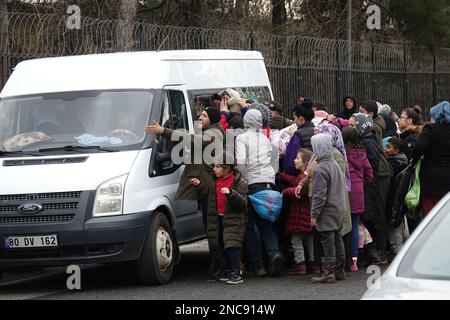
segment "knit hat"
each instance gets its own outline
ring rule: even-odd
[[[272,120],[272,116],[269,107],[261,103],[257,102],[256,102],[254,103],[253,104],[253,109],[260,111],[262,115],[262,121],[263,127],[267,126]]]
[[[207,107],[205,110],[205,111],[208,115],[210,122],[211,125],[215,124],[220,122],[221,118],[221,114],[220,110],[214,107]]]
[[[357,113],[352,116],[353,117],[354,117],[356,121],[356,130],[357,130],[360,137],[364,136],[367,132],[371,131],[373,127],[373,119],[369,116],[367,114],[361,113]]]
[[[380,106],[379,106],[378,110],[378,114],[385,114],[389,115],[391,111],[391,107],[389,105],[385,104]]]

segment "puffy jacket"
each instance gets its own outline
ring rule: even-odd
[[[364,192],[364,185],[372,181],[373,179],[373,173],[372,168],[367,157],[367,152],[363,149],[348,149],[347,152],[347,157],[350,174],[351,184],[352,188],[349,192],[349,197],[351,209],[351,214],[359,214],[364,213],[365,209]]]
[[[311,222],[311,212],[310,201],[309,201],[307,188],[302,188],[300,199],[296,198],[295,193],[295,189],[298,185],[299,182],[306,178],[306,175],[302,173],[296,177],[282,172],[281,177],[282,181],[290,187],[283,191],[283,206],[285,206],[289,209],[283,211],[289,213],[286,229],[286,233],[306,233],[312,231]]]

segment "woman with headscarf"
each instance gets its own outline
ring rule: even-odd
[[[346,96],[343,100],[343,106],[344,108],[342,112],[337,115],[338,118],[343,118],[341,119],[349,120],[352,115],[358,112],[357,102],[356,101],[354,97],[350,96]]]
[[[420,170],[421,207],[425,216],[427,215],[440,199],[450,191],[450,104],[447,100],[435,106],[429,111],[432,118],[432,123],[424,126],[423,130],[416,143],[412,153],[412,159],[413,163],[417,163],[422,156],[423,158]]]
[[[351,191],[351,187],[350,174],[348,166],[346,150],[341,131],[335,126],[331,124],[323,123],[318,126],[318,130],[322,133],[328,134],[331,136],[333,145],[332,154],[334,159],[338,164],[344,178],[342,182],[342,186],[346,186],[347,191],[345,194],[345,205],[343,225],[342,227],[341,234],[344,244],[346,255],[345,268],[350,271],[351,261],[351,234],[352,228],[350,204],[349,200],[348,191]]]

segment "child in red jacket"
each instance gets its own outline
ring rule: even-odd
[[[295,265],[287,271],[289,275],[301,275],[307,273],[305,258],[304,244],[308,252],[309,263],[311,267],[315,265],[314,258],[313,236],[311,222],[311,213],[310,202],[307,188],[302,188],[299,199],[295,196],[295,190],[301,180],[306,179],[306,168],[314,153],[307,149],[300,149],[294,162],[296,169],[300,171],[299,175],[295,177],[285,173],[280,174],[282,181],[291,186],[283,191],[284,204],[288,206],[289,215],[286,228],[286,232],[291,235],[291,244],[294,254]]]

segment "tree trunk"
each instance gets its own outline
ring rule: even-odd
[[[278,29],[284,25],[287,19],[285,0],[272,0],[272,22],[274,29]]]
[[[119,51],[130,51],[134,48],[133,33],[133,27],[131,23],[135,17],[137,10],[138,0],[120,0],[120,4],[118,13],[118,17],[119,21],[117,27],[117,43]]]
[[[9,24],[8,23],[8,11],[7,4],[5,0],[0,0],[0,54],[4,53],[8,53],[9,49],[8,28]]]
[[[236,0],[235,13],[235,14],[237,20],[237,24],[240,26],[244,26],[249,15],[249,0]]]

